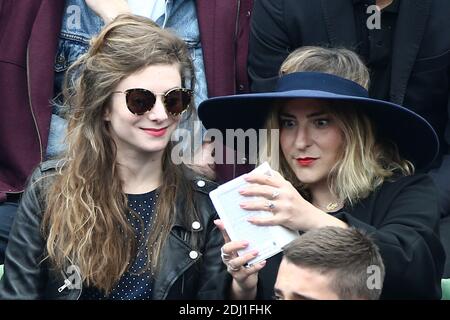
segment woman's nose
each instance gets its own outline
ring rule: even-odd
[[[150,120],[160,122],[165,120],[168,119],[168,115],[162,100],[162,96],[157,96],[155,103],[155,104],[148,114]]]
[[[295,147],[299,149],[304,149],[311,145],[311,138],[310,133],[307,127],[301,127],[297,130],[297,134],[295,142]]]

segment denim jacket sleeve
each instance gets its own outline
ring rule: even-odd
[[[55,95],[61,92],[64,77],[68,67],[72,64],[83,54],[87,52],[91,38],[99,33],[104,24],[102,19],[93,12],[86,4],[84,0],[67,0],[66,3],[62,20],[61,30],[59,40],[55,61]]]

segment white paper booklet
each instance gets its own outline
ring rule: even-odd
[[[247,264],[250,266],[268,258],[282,251],[283,247],[299,236],[297,232],[293,231],[281,226],[256,226],[247,221],[247,217],[256,216],[261,217],[273,215],[267,211],[251,211],[245,210],[240,207],[240,203],[246,201],[250,201],[259,197],[245,197],[239,194],[239,190],[250,184],[240,176],[220,186],[210,193],[210,197],[215,207],[218,214],[222,220],[226,230],[232,241],[240,241],[245,240],[249,242],[249,246],[245,249],[239,251],[238,254],[241,256],[252,250],[257,250],[260,254]],[[267,161],[253,170],[267,175],[271,175],[271,169],[268,163]]]

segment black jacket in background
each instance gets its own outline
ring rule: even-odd
[[[200,228],[195,229],[190,226],[186,227],[183,221],[183,203],[186,199],[181,191],[177,202],[176,219],[162,252],[161,270],[158,276],[154,281],[153,299],[214,299],[216,290],[209,280],[213,278],[224,269],[220,254],[220,248],[223,244],[223,237],[212,221],[218,217],[207,194],[217,185],[199,177],[192,177],[192,184],[194,191],[194,202],[199,216]],[[40,232],[40,225],[44,210],[42,206],[42,196],[53,179],[48,176],[55,172],[57,161],[53,160],[41,164],[34,172],[30,179],[29,185],[22,198],[15,221],[10,234],[10,238],[7,249],[3,277],[0,282],[0,299],[79,299],[82,289],[66,289],[58,293],[58,289],[64,284],[64,278],[59,270],[51,270],[47,262],[40,263],[43,257],[46,243]],[[190,238],[194,232],[199,234],[196,248],[191,247]]]

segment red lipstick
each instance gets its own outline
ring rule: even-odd
[[[309,166],[318,158],[307,157],[303,157],[305,158],[298,158],[296,159],[298,164],[301,166]]]
[[[142,129],[144,132],[152,136],[156,137],[160,137],[166,134],[167,128],[154,129],[146,128],[147,129]]]

